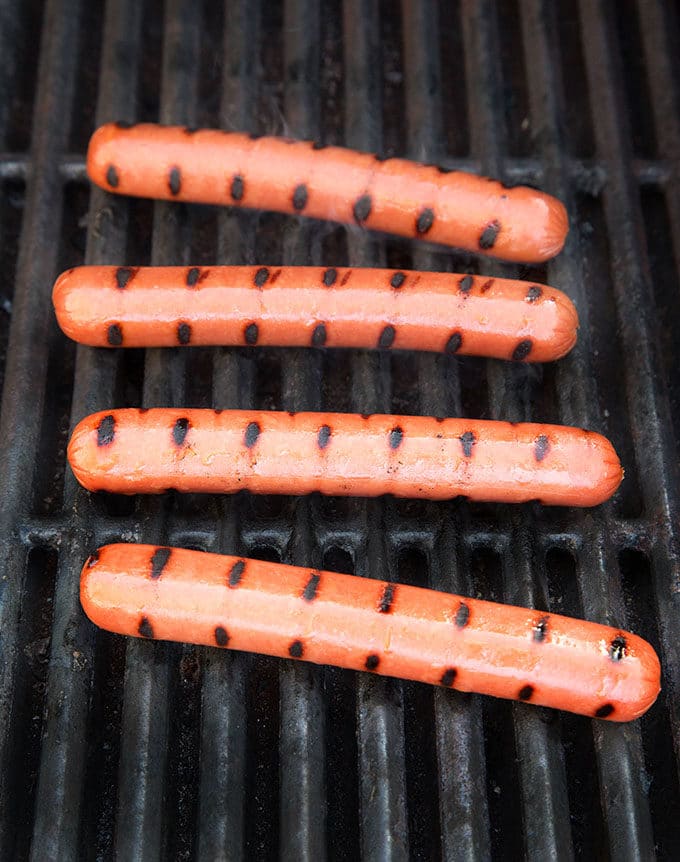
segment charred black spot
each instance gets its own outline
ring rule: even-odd
[[[230,588],[235,588],[240,584],[245,568],[245,560],[240,560],[234,563],[229,573],[228,583]]]
[[[334,268],[329,268],[325,270],[323,277],[323,282],[326,287],[330,287],[334,285],[336,281],[337,277],[337,270]]]
[[[459,291],[465,294],[469,293],[473,286],[473,279],[471,275],[467,275],[460,279],[458,283]]]
[[[599,707],[595,712],[595,717],[602,718],[606,718],[610,716],[614,711],[614,707],[611,703],[607,703]]]
[[[177,333],[177,340],[180,345],[188,345],[191,340],[191,327],[187,322],[182,322],[178,324]]]
[[[533,345],[531,339],[526,339],[519,342],[512,354],[512,359],[516,361],[522,361],[527,358],[531,351]]]
[[[430,208],[424,208],[418,216],[416,223],[416,230],[418,234],[426,234],[431,228],[434,222],[434,211]]]
[[[90,555],[88,559],[86,564],[89,569],[95,566],[99,560],[100,553],[98,548]]]
[[[451,687],[455,680],[457,673],[456,669],[452,668],[448,668],[448,669],[444,671],[440,679],[440,684],[445,687]]]
[[[304,589],[302,596],[305,601],[311,602],[316,598],[321,575],[317,572],[311,573],[311,575]]]
[[[311,342],[312,346],[317,347],[322,347],[326,344],[327,334],[326,327],[323,323],[319,323],[315,328],[313,332]]]
[[[154,638],[154,633],[153,628],[149,620],[146,616],[142,616],[139,623],[138,628],[138,632],[140,636],[150,639]]]
[[[251,346],[257,344],[259,333],[257,324],[253,322],[249,324],[245,327],[244,333],[244,337],[245,343]]]
[[[115,435],[115,420],[113,415],[109,414],[101,419],[97,428],[97,446],[105,446],[109,445],[113,442]]]
[[[329,425],[325,424],[321,426],[318,432],[318,436],[317,440],[319,448],[323,450],[328,446],[331,437],[332,431]]]
[[[174,424],[172,434],[174,442],[177,446],[182,446],[185,442],[188,431],[190,426],[188,418],[178,418]]]
[[[106,180],[109,185],[113,188],[117,188],[119,184],[119,178],[117,170],[115,166],[112,164],[108,166],[106,173]]]
[[[303,643],[299,640],[294,640],[290,645],[288,650],[289,654],[292,658],[301,658],[303,654]]]
[[[445,352],[450,354],[454,354],[458,352],[462,345],[462,334],[459,332],[454,332],[450,337],[447,342],[445,348]]]
[[[168,185],[171,193],[174,197],[181,191],[181,172],[179,166],[173,166],[170,170],[168,178]]]
[[[392,277],[390,283],[393,288],[400,288],[403,284],[406,278],[405,274],[402,272],[395,272]]]
[[[389,324],[382,329],[378,342],[378,348],[383,349],[387,349],[391,347],[395,339],[396,331],[394,327]]]
[[[110,346],[121,346],[123,342],[123,336],[121,327],[118,323],[114,323],[109,326],[107,332],[107,341]]]
[[[468,624],[470,615],[470,610],[468,605],[463,602],[461,602],[456,612],[455,619],[455,625],[459,628],[464,628]]]
[[[473,447],[476,442],[475,434],[471,431],[466,431],[459,437],[462,447],[464,456],[468,458],[472,456]]]
[[[151,558],[151,579],[159,579],[165,567],[170,558],[172,552],[171,548],[165,547],[158,547],[155,551]]]
[[[526,685],[520,689],[518,696],[520,700],[525,701],[530,700],[533,695],[534,691],[534,687],[530,685]]]
[[[529,288],[529,289],[526,295],[526,300],[532,303],[541,297],[543,292],[541,287],[534,285]]]
[[[536,621],[533,628],[533,640],[538,643],[542,643],[546,639],[548,628],[549,616],[543,616]]]
[[[391,449],[397,449],[401,445],[403,438],[403,430],[400,426],[396,426],[390,431],[389,438],[389,444]]]
[[[366,194],[361,196],[355,203],[353,209],[354,217],[358,223],[366,222],[371,212],[372,206],[372,200],[370,196]]]
[[[214,633],[217,646],[224,647],[228,646],[229,640],[229,636],[225,628],[221,626],[217,626]]]
[[[479,241],[479,247],[484,250],[490,250],[494,245],[501,228],[501,226],[498,220],[494,220],[485,227],[480,236]]]
[[[269,277],[269,269],[266,267],[260,267],[256,272],[254,278],[254,283],[256,287],[260,288],[264,286],[267,281]]]
[[[549,438],[545,435],[540,435],[536,438],[534,451],[535,461],[540,462],[545,458],[549,451],[550,447],[550,443]]]
[[[385,585],[379,601],[378,609],[380,613],[390,613],[394,600],[396,589],[396,585],[392,583],[387,583]]]
[[[296,186],[293,194],[292,201],[293,208],[297,211],[302,211],[306,206],[308,199],[308,191],[305,184],[300,184]]]
[[[118,267],[116,270],[116,284],[119,289],[125,289],[135,273],[134,269],[130,267]]]
[[[200,267],[192,267],[187,271],[186,282],[187,286],[194,287],[198,282],[200,278]]]
[[[369,654],[365,661],[365,668],[370,671],[374,671],[378,668],[380,661],[379,656],[375,654]]]
[[[256,443],[259,437],[261,429],[259,424],[253,421],[249,423],[246,429],[244,441],[247,448],[252,448]]]
[[[240,175],[234,175],[231,182],[230,193],[232,200],[237,201],[241,201],[244,194],[244,178]]]
[[[613,661],[617,662],[623,659],[626,653],[626,649],[627,643],[626,638],[622,635],[617,635],[612,641],[610,645],[609,652],[610,657]]]

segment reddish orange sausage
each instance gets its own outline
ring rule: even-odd
[[[118,544],[103,547],[90,557],[82,570],[80,596],[85,613],[98,627],[126,635],[224,647],[378,673],[620,721],[635,719],[650,707],[660,691],[660,665],[653,648],[638,636],[610,627],[538,611],[472,599],[426,589],[272,563],[166,547]]]
[[[204,129],[200,130],[144,124],[130,126],[111,124],[100,127],[91,138],[87,159],[87,172],[92,181],[110,192],[160,199],[234,205],[321,218],[458,247],[512,261],[539,262],[551,258],[562,249],[568,229],[567,213],[558,199],[526,187],[507,188],[497,181],[394,158],[383,160],[373,155],[335,147],[318,148],[314,143]]]
[[[123,409],[93,414],[78,423],[68,446],[68,459],[78,480],[89,490],[122,493],[160,493],[172,488],[182,492],[232,493],[244,489],[255,493],[352,495],[371,496],[389,493],[402,497],[444,499],[462,495],[478,501],[523,502],[533,500],[556,505],[591,506],[601,503],[615,491],[622,478],[621,466],[612,445],[600,435],[570,427],[461,419],[443,419],[408,416],[319,413],[280,413],[265,411],[220,411],[193,409]]]
[[[514,281],[476,276],[370,269],[344,269],[309,267],[117,267],[93,266],[71,269],[61,275],[54,286],[53,301],[59,325],[71,339],[94,346],[163,347],[182,345],[250,345],[385,348],[426,350],[541,362],[561,358],[575,344],[578,321],[576,310],[565,294],[551,288]]]

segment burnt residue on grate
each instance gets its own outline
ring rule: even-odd
[[[0,298],[2,476],[0,610],[4,672],[0,682],[0,845],[8,858],[262,857],[431,859],[499,855],[676,858],[680,853],[678,762],[680,715],[678,514],[680,393],[677,382],[680,237],[680,78],[673,48],[680,36],[678,10],[669,2],[578,3],[574,0],[412,4],[329,2],[194,3],[124,0],[96,8],[79,0],[30,0],[7,11],[0,34],[0,83],[10,96],[0,111],[0,253],[4,278]],[[79,610],[77,575],[84,560],[99,545],[119,539],[189,547],[344,571],[389,582],[381,604],[387,614],[401,583],[411,583],[609,622],[649,638],[662,657],[664,693],[644,719],[627,727],[461,694],[447,689],[225,651],[131,641],[95,631]],[[68,429],[94,409],[160,406],[411,413],[564,422],[611,435],[627,471],[615,500],[591,512],[417,501],[162,495],[143,499],[86,494],[63,463]],[[579,307],[579,345],[566,359],[543,368],[443,355],[318,349],[75,350],[53,323],[48,292],[58,270],[85,262],[125,265],[324,265],[329,282],[341,267],[365,265],[516,277],[565,289]],[[573,227],[563,255],[542,267],[511,266],[432,246],[297,217],[119,198],[87,186],[82,158],[93,123],[158,121],[288,135],[499,175],[504,182],[537,184],[566,201]]]

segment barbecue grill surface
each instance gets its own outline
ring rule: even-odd
[[[0,4],[0,199],[2,442],[0,625],[0,854],[3,859],[318,859],[556,858],[680,858],[679,715],[680,574],[678,564],[678,447],[680,428],[680,133],[677,7],[661,0],[397,3],[231,2],[27,0]],[[629,628],[651,641],[663,659],[663,693],[643,720],[624,726],[408,683],[219,650],[126,640],[94,629],[78,608],[78,575],[86,555],[97,545],[119,540],[161,543],[317,566],[548,609]],[[409,501],[177,496],[133,500],[85,493],[64,464],[69,427],[94,410],[139,405],[414,413],[554,422],[587,426],[612,438],[627,471],[614,501],[590,511]],[[580,343],[566,360],[542,367],[424,354],[278,349],[93,350],[74,346],[58,330],[51,311],[50,286],[61,269],[81,264],[347,264],[490,273],[552,284],[569,292],[581,315]],[[543,268],[508,266],[429,246],[287,216],[123,199],[89,186],[83,165],[87,140],[95,125],[111,120],[152,121],[280,133],[477,171],[539,186],[566,201],[573,226],[564,253]]]

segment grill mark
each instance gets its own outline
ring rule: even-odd
[[[320,579],[320,573],[314,571],[310,576],[302,594],[303,599],[308,602],[312,602],[317,596]]]
[[[417,219],[416,224],[416,230],[418,234],[426,234],[431,228],[434,222],[434,211],[429,207],[422,210]]]
[[[372,200],[370,196],[366,194],[358,198],[353,207],[353,214],[356,221],[360,224],[366,221],[371,213],[372,205]]]
[[[386,583],[383,589],[378,606],[378,611],[385,614],[390,613],[393,605],[396,589],[396,585],[392,583]]]
[[[323,277],[323,282],[326,287],[330,287],[334,285],[336,281],[337,277],[337,270],[334,268],[329,268],[325,270]]]
[[[401,444],[403,440],[403,430],[400,426],[396,426],[390,431],[389,438],[389,442],[390,448],[394,450],[398,448]]]
[[[527,701],[531,699],[534,693],[534,687],[530,685],[524,685],[520,690],[518,695],[519,699],[523,701]]]
[[[245,568],[245,560],[240,560],[234,563],[229,573],[228,582],[229,587],[232,588],[238,587],[242,579]]]
[[[483,230],[479,238],[479,247],[484,250],[488,250],[493,248],[501,228],[500,222],[498,220],[494,220],[487,225]]]
[[[109,326],[107,332],[107,341],[110,346],[117,347],[123,345],[123,336],[121,327],[118,323],[114,323]]]
[[[296,186],[293,194],[292,201],[293,208],[298,212],[304,209],[308,200],[308,191],[305,184],[300,184]]]
[[[130,267],[118,267],[115,273],[117,289],[125,289],[130,281],[136,273],[136,270]]]
[[[331,437],[332,431],[329,425],[323,424],[319,430],[317,440],[318,446],[321,450],[325,449],[328,445]]]
[[[406,277],[403,272],[399,271],[394,273],[391,278],[390,283],[393,288],[398,289],[405,283]]]
[[[191,340],[191,326],[185,322],[180,322],[177,328],[177,340],[180,345],[188,345]]]
[[[220,647],[226,647],[229,642],[229,636],[225,628],[221,626],[216,626],[214,632],[216,645]]]
[[[471,290],[473,286],[473,279],[471,275],[467,275],[459,280],[458,284],[460,292],[464,294],[468,294]]]
[[[167,547],[158,547],[155,551],[151,558],[151,578],[155,580],[160,577],[171,556],[172,549]]]
[[[611,642],[609,650],[609,654],[612,661],[616,662],[620,661],[625,657],[627,644],[626,638],[622,635],[617,635]]]
[[[119,177],[118,172],[116,168],[113,164],[110,164],[107,169],[106,174],[106,180],[109,185],[113,188],[117,188],[119,185]]]
[[[264,286],[267,281],[269,277],[269,269],[266,267],[260,267],[256,272],[254,278],[254,283],[256,287],[260,288]]]
[[[374,671],[378,668],[380,661],[380,657],[376,654],[373,653],[368,655],[365,661],[365,668],[370,671]]]
[[[148,617],[142,615],[138,627],[138,632],[143,638],[152,639],[154,638],[154,633],[153,628],[148,618]]]
[[[477,443],[475,435],[472,431],[466,431],[459,437],[462,447],[464,456],[468,458],[472,457],[473,447]]]
[[[480,294],[484,294],[490,290],[494,283],[494,279],[492,278],[490,279],[489,279],[485,282],[484,283],[480,289]]]
[[[462,334],[458,331],[453,333],[449,338],[445,346],[445,352],[449,354],[453,354],[457,353],[460,349],[462,345]]]
[[[458,671],[454,668],[447,668],[443,673],[440,679],[440,684],[445,687],[452,687],[455,680]]]
[[[179,447],[184,445],[190,425],[189,420],[183,417],[177,419],[173,427],[172,434],[174,443]]]
[[[536,438],[534,452],[535,460],[539,462],[543,461],[550,449],[550,443],[549,438],[545,435],[540,435]]]
[[[170,170],[168,178],[168,186],[171,193],[174,196],[178,195],[181,189],[181,185],[182,181],[180,168],[177,166],[173,166]]]
[[[610,703],[606,703],[597,709],[594,713],[595,717],[601,718],[605,718],[610,716],[614,711],[614,706]]]
[[[470,615],[470,611],[469,607],[465,602],[461,602],[456,612],[455,619],[455,625],[459,628],[464,628],[468,624]]]
[[[527,358],[531,351],[533,345],[531,339],[526,339],[519,342],[512,354],[512,359],[516,361],[521,361]]]
[[[388,325],[383,328],[378,341],[378,349],[389,349],[392,345],[395,339],[396,331],[394,327],[390,325]]]
[[[256,443],[259,437],[261,429],[259,424],[253,421],[249,423],[246,429],[244,441],[246,448],[252,448]]]
[[[302,641],[298,640],[294,640],[290,645],[288,650],[290,657],[295,658],[302,658],[304,650]]]
[[[326,327],[323,323],[319,323],[315,328],[313,332],[311,342],[312,346],[317,347],[322,347],[326,344],[327,334]]]
[[[252,346],[257,344],[259,332],[257,324],[253,322],[249,324],[245,327],[244,333],[244,337],[245,343]]]
[[[533,641],[539,643],[544,642],[547,636],[549,616],[545,615],[538,619],[534,625],[533,630]]]
[[[190,267],[187,273],[186,279],[186,283],[188,287],[194,287],[198,283],[200,276],[200,267]]]
[[[109,445],[114,441],[115,433],[115,420],[114,415],[110,414],[102,418],[97,428],[97,446],[100,447]]]
[[[237,174],[232,177],[230,189],[230,194],[233,201],[241,201],[244,194],[244,179],[241,175]]]

